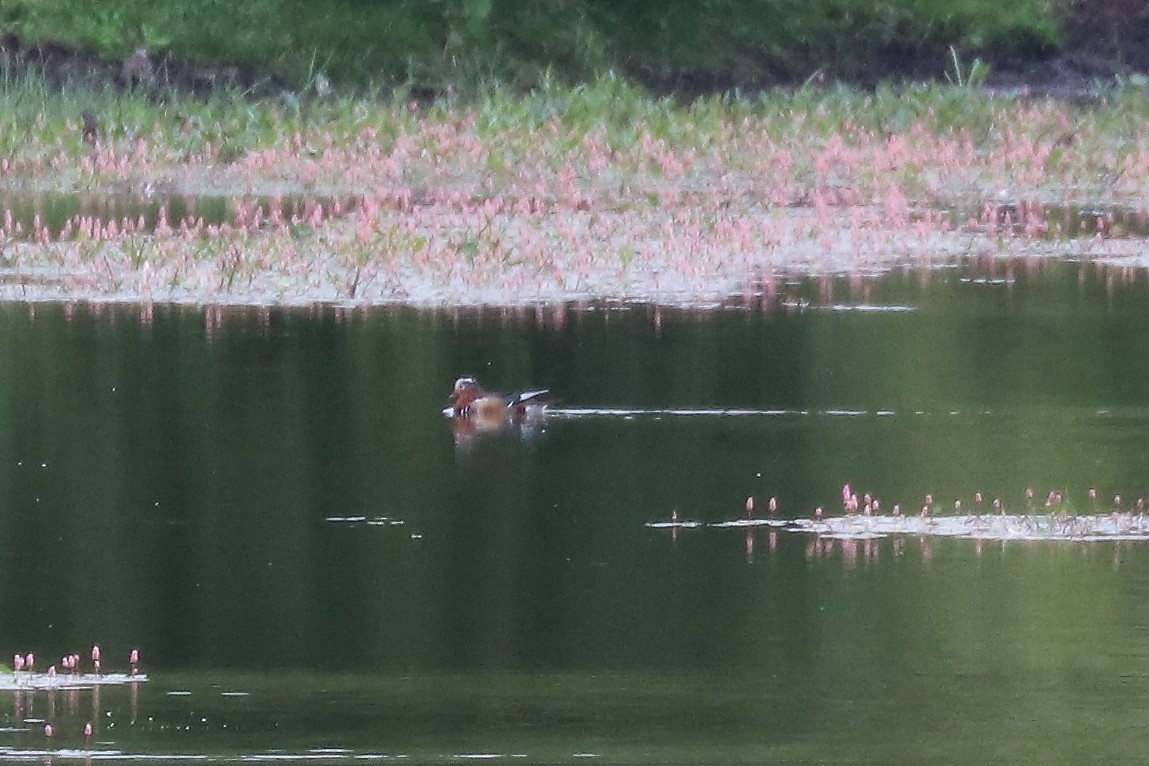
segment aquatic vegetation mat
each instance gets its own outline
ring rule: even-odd
[[[0,674],[0,691],[29,690],[58,690],[90,688],[96,686],[115,686],[133,683],[144,683],[150,681],[146,674],[109,673],[105,674],[90,673],[62,674],[49,673],[9,672]]]
[[[867,537],[898,535],[922,535],[989,540],[1072,540],[1084,542],[1106,540],[1149,540],[1149,521],[1143,514],[1093,515],[1070,516],[1064,515],[1041,515],[991,514],[986,516],[965,515],[932,517],[878,516],[861,517],[853,516],[819,520],[797,519],[782,527],[792,531],[807,532],[826,537],[861,539]]]
[[[578,88],[548,85],[522,98],[495,91],[475,104],[395,104],[355,98],[318,100],[305,115],[273,104],[219,101],[162,108],[128,94],[118,104],[94,106],[101,132],[87,141],[79,114],[90,104],[34,91],[38,100],[20,97],[19,85],[0,95],[17,113],[0,124],[0,298],[264,305],[527,305],[569,301],[613,300],[702,307],[769,299],[784,274],[871,273],[907,264],[926,268],[970,256],[1086,257],[1141,265],[1147,202],[1142,182],[1149,159],[1142,104],[1119,90],[1083,115],[1080,107],[1051,99],[1020,100],[957,88],[924,87],[866,93],[810,87],[796,93],[700,100],[686,106],[648,97],[615,78]],[[53,219],[50,200],[68,193],[84,198],[82,210]],[[30,115],[26,103],[45,105]]]
[[[1035,503],[1033,489],[1026,489],[1025,512],[1007,512],[1000,498],[987,503],[979,492],[967,507],[960,500],[954,501],[954,513],[941,513],[932,496],[926,497],[920,511],[910,514],[903,513],[900,505],[894,505],[890,513],[881,513],[882,503],[867,492],[860,499],[846,484],[842,492],[842,515],[828,515],[820,505],[807,517],[789,517],[779,514],[777,498],[772,498],[767,502],[768,516],[756,514],[754,497],[747,498],[744,515],[736,519],[706,523],[688,518],[674,510],[670,519],[645,523],[648,528],[674,531],[707,527],[722,529],[735,528],[749,530],[760,527],[772,530],[814,535],[822,539],[863,540],[897,536],[920,536],[1005,541],[1149,541],[1149,498],[1139,498],[1129,506],[1125,506],[1120,495],[1114,497],[1110,510],[1103,511],[1095,490],[1089,490],[1089,513],[1071,505],[1062,491],[1052,490],[1042,506]],[[963,512],[963,508],[972,508],[974,512]]]

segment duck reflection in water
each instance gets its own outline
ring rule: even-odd
[[[538,431],[545,421],[547,389],[527,391],[505,394],[486,391],[474,377],[460,377],[454,384],[450,405],[443,413],[452,419],[456,444],[463,444],[483,434],[512,431],[531,433]]]

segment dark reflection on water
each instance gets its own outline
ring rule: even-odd
[[[1149,209],[1109,205],[1082,206],[1047,205],[1039,202],[1021,201],[990,204],[979,210],[960,210],[954,217],[954,224],[968,224],[975,228],[991,227],[1004,233],[1056,240],[1101,236],[1108,238],[1142,238],[1149,234]]]
[[[1144,275],[1066,263],[1012,262],[867,279],[781,284],[773,307],[702,314],[646,308],[516,312],[244,312],[220,316],[184,309],[137,310],[7,306],[0,324],[0,655],[32,649],[45,659],[101,643],[109,666],[123,669],[129,648],[139,645],[150,680],[130,704],[125,689],[104,689],[100,748],[157,755],[200,754],[220,760],[308,753],[335,762],[388,755],[435,764],[462,754],[525,754],[529,763],[569,763],[588,753],[610,763],[1023,761],[1036,763],[1131,760],[1146,726],[1148,550],[1137,543],[990,543],[912,538],[846,543],[766,530],[647,528],[674,513],[706,523],[739,518],[747,497],[777,497],[785,517],[838,508],[842,483],[912,508],[931,492],[943,507],[978,492],[1018,505],[1026,487],[1059,491],[1084,508],[1088,488],[1134,497],[1148,490],[1149,416],[1147,286]],[[549,386],[564,409],[755,409],[747,415],[604,414],[553,418],[541,432],[473,439],[461,450],[441,413],[453,379],[467,372],[501,388]],[[40,731],[0,731],[11,758],[46,746]],[[62,720],[52,748],[83,748],[82,712]],[[0,727],[20,728],[24,716],[10,693],[0,693]],[[37,715],[51,704],[45,692],[32,695]]]
[[[253,197],[170,194],[144,188],[143,193],[114,195],[73,193],[53,194],[0,193],[0,220],[7,235],[30,239],[45,231],[52,238],[91,237],[102,231],[109,238],[128,233],[152,233],[162,224],[178,230],[183,224],[190,228],[223,224],[254,227],[270,223],[288,223],[307,224],[333,215],[339,217],[357,206],[355,198],[332,198],[296,195]]]

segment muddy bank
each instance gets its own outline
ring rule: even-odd
[[[108,89],[124,91],[133,88],[143,88],[160,97],[167,91],[203,96],[222,90],[238,90],[253,98],[268,97],[282,93],[288,85],[273,69],[235,62],[210,62],[181,59],[161,51],[145,51],[147,58],[144,64],[138,57],[106,58],[88,49],[60,41],[46,40],[39,41],[25,40],[13,33],[0,35],[0,61],[13,79],[18,80],[30,74],[44,77],[58,87],[81,87],[101,91]]]

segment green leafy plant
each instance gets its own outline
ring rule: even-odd
[[[949,65],[945,74],[947,80],[953,85],[960,88],[973,88],[983,86],[989,74],[989,67],[978,58],[974,58],[968,67],[963,66],[962,60],[955,47],[951,45],[949,49]]]

